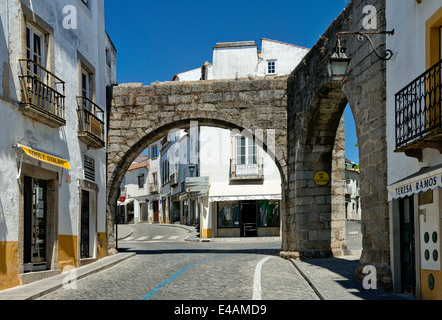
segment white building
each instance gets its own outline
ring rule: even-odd
[[[106,87],[115,83],[116,51],[105,31],[104,12],[104,0],[93,1],[67,0],[30,1],[4,0],[0,2],[0,103],[0,161],[2,165],[0,172],[0,262],[0,290],[16,286],[59,273],[66,267],[77,267],[106,256],[106,106]]]
[[[440,0],[417,1],[411,0],[398,1],[387,0],[387,29],[395,31],[394,36],[387,36],[387,48],[392,50],[394,54],[393,58],[387,62],[387,121],[388,173],[391,231],[391,256],[394,291],[409,293],[423,299],[442,299],[441,245],[442,201],[442,163],[441,116],[442,16],[442,4]]]
[[[346,193],[345,197],[346,215],[346,219],[349,220],[361,221],[362,217],[362,214],[360,202],[360,174],[358,166],[346,159],[345,178],[345,187]]]
[[[121,197],[119,202],[118,200],[119,214],[119,222],[127,223],[131,222],[136,223],[149,221],[148,216],[149,216],[148,209],[150,190],[149,176],[150,174],[150,162],[149,157],[140,155],[129,168],[120,187],[121,191],[120,195]]]
[[[206,62],[202,67],[175,75],[172,81],[187,81],[242,78],[287,75],[291,73],[307,53],[309,49],[286,43],[267,39],[261,39],[261,51],[258,51],[258,46],[252,41],[217,43],[213,50],[213,63]]]
[[[186,150],[187,154],[184,158],[180,155],[181,166],[175,199],[180,202],[181,221],[187,224],[198,225],[201,238],[224,237],[271,236],[280,236],[280,226],[279,203],[281,199],[281,175],[273,159],[263,151],[261,147],[238,132],[209,127],[198,128],[197,123],[193,130],[178,137],[181,147],[175,149]],[[213,49],[213,64],[207,62],[200,68],[175,75],[172,81],[188,81],[258,77],[281,76],[290,74],[304,57],[309,49],[273,40],[261,39],[261,52],[253,41],[222,43],[218,43]],[[196,187],[185,183],[185,178],[196,177],[192,182]],[[197,190],[196,194],[188,191],[193,189]]]

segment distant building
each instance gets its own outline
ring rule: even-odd
[[[279,206],[282,196],[281,175],[273,159],[263,151],[261,146],[236,132],[210,127],[202,127],[191,131],[181,131],[179,135],[169,140],[170,144],[162,156],[169,160],[171,152],[180,154],[174,158],[180,159],[180,166],[172,165],[172,171],[167,171],[170,159],[162,171],[179,174],[175,187],[171,192],[173,203],[180,203],[179,205],[165,206],[165,211],[180,207],[181,223],[196,225],[200,230],[201,238],[223,237],[280,236],[280,221]],[[253,41],[217,43],[213,50],[213,63],[206,62],[202,67],[175,75],[172,81],[189,81],[231,79],[253,77],[269,77],[286,76],[293,71],[309,50],[295,45],[267,39],[261,39],[261,52]],[[163,188],[163,200],[165,192]]]
[[[150,161],[148,156],[139,156],[129,168],[121,185],[121,197],[119,202],[118,200],[119,212],[119,223],[127,223],[132,222],[136,223],[148,221],[148,208],[150,188],[149,182],[150,166]]]
[[[345,172],[345,195],[346,217],[347,220],[354,220],[361,221],[362,219],[361,213],[360,196],[360,175],[359,166],[350,161],[351,160],[346,159],[345,164],[346,165]]]
[[[213,63],[206,62],[202,67],[175,75],[172,81],[187,81],[228,79],[287,75],[291,73],[307,53],[309,49],[291,44],[269,39],[261,39],[261,51],[258,51],[258,47],[254,41],[250,41],[219,43],[213,48]]]

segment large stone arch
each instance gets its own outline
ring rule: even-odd
[[[327,171],[331,173],[333,144],[341,116],[348,101],[354,116],[359,142],[361,177],[361,199],[363,226],[363,250],[359,266],[355,272],[357,276],[363,277],[362,268],[368,264],[377,267],[378,287],[387,290],[391,289],[390,251],[389,244],[389,217],[387,193],[386,106],[386,62],[377,58],[368,42],[359,42],[355,36],[348,36],[342,39],[348,55],[352,58],[347,76],[343,82],[331,82],[328,73],[328,62],[339,31],[363,31],[364,5],[374,5],[377,10],[378,32],[385,29],[385,2],[372,0],[367,1],[353,0],[328,29],[288,79],[288,148],[289,196],[287,221],[292,221],[286,226],[287,234],[283,243],[283,254],[290,257],[318,257],[331,256],[342,240],[340,236],[331,234],[334,201],[333,184],[321,187],[314,184],[313,177],[316,171]],[[374,40],[379,50],[385,49],[385,35],[376,35]]]
[[[190,82],[173,82],[155,83],[150,86],[139,84],[129,84],[112,87],[112,102],[109,108],[107,190],[107,247],[109,255],[115,253],[115,243],[113,227],[114,219],[114,210],[119,192],[119,186],[127,170],[133,161],[150,144],[167,135],[172,130],[189,128],[195,121],[200,126],[211,126],[240,131],[250,135],[273,158],[281,173],[283,202],[286,203],[287,185],[287,77],[279,78],[260,78],[233,80],[221,80]],[[281,216],[285,215],[282,209]]]

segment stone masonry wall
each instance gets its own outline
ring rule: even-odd
[[[180,128],[189,128],[191,121],[198,121],[198,126],[213,126],[227,129],[250,130],[257,142],[275,161],[281,173],[282,183],[286,187],[287,164],[286,166],[287,149],[287,77],[279,78],[258,78],[234,80],[219,80],[188,82],[173,82],[155,83],[150,86],[139,84],[123,84],[113,88],[109,124],[108,181],[108,220],[107,230],[109,242],[108,251],[114,254],[113,216],[121,182],[127,169],[139,154],[145,150],[147,146],[167,135],[170,130]]]
[[[333,147],[339,121],[348,102],[355,118],[359,143],[361,175],[361,199],[363,226],[363,252],[356,276],[363,277],[362,268],[368,264],[376,266],[378,278],[378,287],[387,290],[391,289],[390,249],[389,244],[389,217],[387,193],[386,108],[386,62],[377,58],[367,40],[360,43],[354,35],[342,36],[343,46],[347,48],[347,55],[352,58],[346,79],[342,82],[330,82],[327,68],[329,59],[336,42],[336,34],[341,31],[376,31],[363,29],[362,21],[366,16],[363,12],[365,5],[373,5],[377,10],[378,31],[385,31],[385,1],[377,0],[353,0],[336,20],[330,26],[288,80],[288,170],[289,198],[287,202],[288,210],[283,247],[283,256],[292,257],[313,257],[330,256],[338,244],[328,241],[331,231],[334,202],[332,191],[339,187],[328,185],[321,188],[313,183],[313,175],[320,170],[331,172]],[[373,40],[380,53],[385,49],[385,35],[374,35]]]

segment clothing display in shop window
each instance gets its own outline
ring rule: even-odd
[[[226,206],[224,209],[224,215],[227,223],[228,225],[231,221],[233,225],[233,215],[232,208],[230,206]]]
[[[239,224],[239,207],[236,203],[236,205],[234,205],[233,214],[233,218],[235,225]]]

